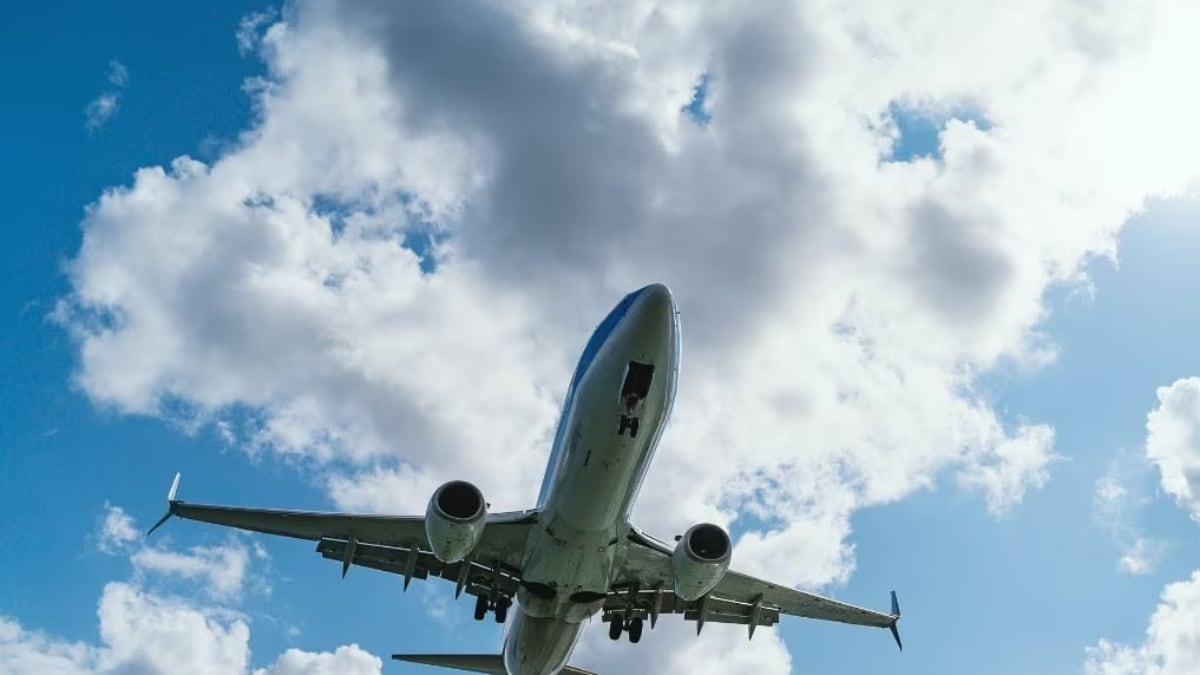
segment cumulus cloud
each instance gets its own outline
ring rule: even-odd
[[[166,576],[173,576],[188,580],[202,581],[207,592],[219,599],[232,599],[240,595],[246,578],[249,553],[245,547],[237,543],[219,546],[198,546],[191,548],[188,554],[154,548],[142,548],[130,558],[138,573],[153,573]]]
[[[934,2],[915,12],[881,0],[844,3],[767,3],[749,11],[732,3],[433,3],[414,8],[385,2],[297,3],[279,20],[249,22],[268,74],[247,84],[258,116],[236,146],[208,165],[187,157],[136,172],[130,184],[107,189],[84,218],[82,245],[69,264],[71,291],[55,312],[80,349],[77,382],[93,402],[120,411],[216,424],[249,450],[305,459],[343,506],[417,510],[435,483],[455,476],[476,481],[497,509],[531,504],[570,369],[592,326],[623,292],[649,281],[666,281],[677,293],[686,338],[679,402],[635,516],[652,531],[677,532],[700,518],[747,525],[739,566],[793,556],[783,582],[819,585],[844,580],[854,565],[849,523],[856,509],[895,501],[948,475],[1000,515],[1047,481],[1056,455],[1048,425],[1003,419],[979,389],[979,377],[1002,363],[1034,368],[1055,356],[1040,327],[1050,286],[1082,282],[1085,261],[1114,254],[1118,229],[1149,195],[1177,195],[1195,187],[1196,168],[1182,148],[1200,146],[1196,96],[1177,76],[1194,51],[1192,6],[1163,0],[1112,11],[1065,0],[1019,14],[982,1]],[[951,119],[939,131],[940,157],[890,162],[897,102],[911,110],[972,108],[987,124]],[[703,126],[683,111],[701,77],[707,83]]]
[[[270,558],[265,549],[255,543],[252,551],[239,539],[231,539],[225,544],[210,546],[194,546],[187,553],[171,550],[162,546],[133,545],[144,539],[134,519],[118,506],[105,504],[105,513],[96,536],[97,548],[107,554],[127,553],[138,580],[153,576],[200,583],[210,597],[225,601],[236,600],[240,598],[251,575],[251,554],[256,565],[263,564]]]
[[[120,673],[202,675],[235,675],[249,673],[249,625],[243,617],[217,608],[198,606],[181,599],[155,595],[128,583],[114,582],[105,585],[98,609],[100,644],[72,643],[23,628],[17,621],[0,615],[0,671],[17,675],[96,675]],[[328,654],[288,650],[270,667],[253,671],[255,675],[321,675],[327,673],[380,674],[381,660],[350,644]]]
[[[760,673],[764,675],[785,675],[792,672],[790,655],[776,630],[760,628],[752,641],[747,641],[746,627],[723,624],[707,624],[698,637],[693,624],[667,618],[652,631],[648,631],[642,642],[648,649],[629,649],[627,644],[615,643],[608,639],[606,631],[593,629],[584,632],[572,664],[602,673],[651,672],[686,673],[700,675],[724,675],[730,673]]]
[[[1200,520],[1200,377],[1182,378],[1169,385],[1157,389],[1158,407],[1149,413],[1147,421],[1146,457],[1159,468],[1163,489],[1196,520]]]
[[[104,515],[102,519],[97,539],[97,546],[100,551],[110,555],[121,551],[141,538],[141,534],[136,528],[133,519],[120,507],[106,503]]]
[[[1085,671],[1090,675],[1173,675],[1200,671],[1200,570],[1196,570],[1189,580],[1168,584],[1163,590],[1160,603],[1151,617],[1144,642],[1136,647],[1103,640],[1087,649]],[[1180,379],[1157,390],[1158,406],[1148,413],[1145,457],[1159,468],[1162,488],[1196,520],[1200,520],[1198,492],[1193,488],[1200,473],[1200,443],[1197,434],[1200,424],[1200,377]],[[1162,554],[1162,544],[1138,538],[1120,562],[1129,571],[1139,570],[1145,557],[1155,561]],[[1119,514],[1126,497],[1125,489],[1113,479],[1111,475],[1101,482],[1097,495],[1107,510],[1100,513]]]
[[[17,618],[0,615],[0,672],[15,675],[114,675],[119,673],[205,675],[320,675],[326,673],[379,674],[383,663],[356,645],[343,646],[332,652],[310,653],[291,648],[267,668],[250,671],[249,618],[227,606],[242,589],[248,554],[246,548],[236,544],[222,547],[195,547],[188,555],[161,549],[142,548],[130,554],[134,572],[132,580],[106,583],[97,607],[100,643],[70,642],[23,626]],[[137,532],[134,522],[119,507],[107,506],[99,541],[109,543],[112,552],[129,551],[128,532]],[[180,578],[193,593],[198,585],[212,602],[204,603],[181,596],[165,595],[149,589],[150,576]],[[261,559],[267,554],[256,546],[254,555]]]
[[[1196,571],[1189,580],[1169,584],[1163,590],[1160,603],[1151,617],[1144,644],[1134,647],[1101,640],[1096,646],[1088,648],[1084,671],[1089,675],[1186,675],[1200,671],[1200,571]]]
[[[335,652],[312,653],[290,648],[270,667],[254,671],[254,675],[375,675],[381,673],[382,663],[381,659],[363,650],[356,644],[340,646]]]

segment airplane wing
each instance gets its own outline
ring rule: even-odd
[[[403,575],[406,589],[412,578],[425,579],[432,575],[456,581],[458,594],[464,590],[473,595],[486,595],[493,590],[512,598],[519,582],[521,560],[530,528],[536,521],[536,511],[490,514],[478,545],[468,560],[449,564],[441,562],[432,553],[426,536],[423,516],[391,516],[249,508],[188,503],[175,498],[179,480],[177,475],[168,496],[168,512],[148,531],[148,536],[172,516],[274,535],[317,541],[316,551],[326,558],[342,561],[343,577],[351,564]]]
[[[730,570],[705,597],[693,602],[684,601],[672,592],[671,547],[633,527],[630,533],[624,568],[614,590],[605,601],[604,619],[631,617],[649,618],[653,624],[660,614],[683,613],[685,620],[697,621],[697,633],[705,622],[747,624],[751,638],[757,626],[776,624],[780,614],[890,629],[898,644],[902,647],[896,626],[900,615],[896,594],[892,591],[892,611],[888,613],[863,608],[812,593],[772,583]]]

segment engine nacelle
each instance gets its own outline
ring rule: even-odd
[[[428,505],[425,520],[425,530],[432,551],[439,560],[446,563],[454,563],[462,560],[472,552],[482,535],[487,517],[487,505],[480,490],[471,483],[464,481],[452,481],[444,484],[435,491]]]
[[[684,600],[693,601],[702,597],[717,585],[729,567],[731,556],[731,544],[728,534],[716,524],[703,523],[690,527],[680,539],[673,552],[671,560],[675,593]]]

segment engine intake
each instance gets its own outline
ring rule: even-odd
[[[433,553],[441,562],[452,563],[460,561],[470,554],[480,539],[486,524],[487,505],[480,490],[471,483],[464,481],[451,481],[440,486],[431,497],[426,513],[425,524],[426,535]]]
[[[674,580],[674,589],[677,596],[689,601],[701,598],[717,585],[729,567],[732,547],[728,534],[719,526],[707,522],[690,527],[680,539],[672,555],[671,562]]]

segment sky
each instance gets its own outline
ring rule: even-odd
[[[184,500],[272,507],[418,514],[441,481],[472,480],[498,511],[532,505],[572,366],[591,329],[627,291],[654,281],[670,285],[681,310],[683,360],[677,403],[633,517],[663,539],[706,519],[730,528],[735,568],[881,610],[898,591],[904,652],[883,631],[791,619],[747,642],[743,628],[664,621],[636,647],[589,626],[572,663],[601,672],[787,673],[1182,674],[1200,671],[1200,357],[1194,348],[1200,275],[1198,96],[1187,86],[1200,10],[1185,1],[996,3],[932,0],[913,8],[872,0],[838,2],[396,3],[332,2],[20,6],[0,22],[0,61],[8,88],[0,150],[4,282],[0,286],[0,507],[7,539],[0,556],[0,673],[374,674],[427,672],[387,658],[397,651],[498,652],[503,627],[474,621],[449,584],[413,583],[361,568],[346,577],[308,545],[174,521],[146,540],[177,470]]]

